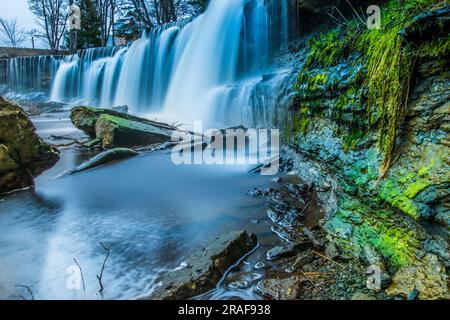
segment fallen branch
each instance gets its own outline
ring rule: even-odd
[[[304,275],[313,276],[320,276],[327,275],[331,275],[334,273],[328,272],[303,272]]]
[[[102,281],[103,273],[105,268],[106,262],[110,254],[110,250],[111,248],[110,244],[107,248],[102,242],[98,243],[105,249],[107,253],[102,265],[102,267],[99,275],[96,276],[99,282],[100,288],[99,293],[102,293],[104,289],[104,287]]]
[[[83,146],[85,146],[85,142],[86,143],[90,141],[92,140],[88,140],[81,142],[77,140],[73,139],[73,141],[69,143],[65,144],[52,144],[53,146],[58,147],[66,147],[76,144]]]
[[[314,250],[312,250],[312,252],[321,257],[339,266],[344,269],[345,267],[345,266],[337,262],[322,254]]]
[[[299,214],[300,217],[305,211],[306,211],[309,206],[311,202],[311,199],[305,206]]]
[[[285,214],[287,212],[280,209],[277,208],[268,202],[266,201],[265,200],[264,204],[271,209],[281,214]]]
[[[80,271],[82,281],[83,289],[84,293],[86,291],[84,277],[82,269],[78,262],[74,257],[73,259],[74,261],[78,267]]]
[[[301,270],[298,271],[310,282],[319,293],[323,296],[325,296],[324,294],[318,285],[310,278]]]
[[[24,285],[22,285],[18,284],[20,285],[15,285],[15,287],[19,287],[24,288],[28,291],[28,293],[33,301],[34,300],[35,300],[32,289],[28,286]],[[27,300],[25,297],[21,295],[22,299]]]

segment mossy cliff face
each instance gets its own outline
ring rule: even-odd
[[[303,66],[295,85],[297,96],[292,118],[293,136],[291,141],[302,156],[318,162],[323,170],[336,180],[337,205],[328,217],[325,226],[330,238],[337,243],[343,252],[360,257],[370,264],[384,263],[397,274],[394,278],[395,283],[389,293],[408,295],[414,288],[419,290],[419,298],[448,298],[446,267],[450,266],[448,239],[450,228],[450,176],[449,149],[450,89],[449,54],[450,6],[441,1],[405,1],[400,8],[397,1],[388,2],[382,7],[384,27],[380,30],[369,30],[355,19],[345,25],[320,32],[309,40]],[[440,270],[432,282],[418,274],[431,268]],[[406,272],[415,277],[407,281]]]
[[[54,165],[59,159],[59,155],[58,151],[41,140],[35,133],[35,128],[25,113],[19,106],[4,100],[0,96],[0,193],[2,193],[26,187],[33,185],[33,178]]]

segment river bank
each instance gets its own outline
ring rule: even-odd
[[[71,144],[59,147],[61,160],[54,167],[37,178],[33,189],[2,196],[0,203],[3,232],[0,250],[6,277],[1,280],[2,298],[13,298],[25,294],[19,285],[25,285],[33,290],[33,296],[38,299],[60,298],[81,299],[121,299],[142,297],[158,288],[157,280],[171,270],[181,268],[188,256],[215,237],[230,230],[245,230],[256,235],[259,247],[226,274],[212,291],[202,293],[198,299],[261,299],[265,298],[302,299],[350,299],[357,293],[365,292],[366,270],[355,261],[347,260],[334,262],[325,254],[325,240],[319,226],[323,213],[318,206],[314,190],[291,172],[286,158],[279,176],[270,178],[248,173],[249,166],[215,167],[173,166],[167,152],[161,151],[106,165],[62,179],[54,180],[61,172],[74,168],[99,152]],[[64,144],[72,139],[85,140],[86,136],[69,122],[69,111],[58,111],[31,117],[38,134],[51,144]],[[70,275],[67,270],[74,266],[75,260],[81,265],[85,279],[85,289],[72,290],[66,285]],[[111,255],[106,266],[103,282],[105,290],[99,295],[98,275],[105,253],[99,242],[111,245]],[[278,295],[290,288],[297,288],[288,296]],[[292,237],[302,240],[293,246]],[[177,203],[170,201],[174,197],[178,198]],[[285,214],[290,217],[280,222]],[[61,136],[70,139],[61,141]],[[151,181],[165,181],[156,184]]]

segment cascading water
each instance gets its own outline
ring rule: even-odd
[[[106,108],[126,104],[133,113],[157,114],[163,117],[171,117],[180,121],[202,120],[208,122],[226,124],[242,124],[246,125],[258,123],[253,117],[263,115],[260,123],[268,124],[273,117],[266,115],[275,108],[275,86],[263,83],[271,57],[280,45],[288,41],[288,5],[291,0],[212,0],[205,13],[194,19],[172,23],[144,32],[143,36],[128,47],[110,47],[81,50],[74,55],[66,56],[58,66],[53,78],[49,100],[73,104],[88,104]],[[10,81],[11,88],[32,87],[24,78],[18,79],[15,72]],[[32,81],[41,82],[34,72],[27,74]]]
[[[13,88],[15,94],[39,93],[48,94],[52,84],[54,76],[60,65],[60,58],[51,56],[32,56],[30,57],[18,57],[7,60],[6,67],[6,84],[8,88]]]

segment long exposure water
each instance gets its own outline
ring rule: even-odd
[[[271,183],[270,178],[248,173],[249,167],[244,165],[188,166],[175,166],[164,151],[144,155],[55,180],[58,174],[77,165],[92,156],[92,152],[72,147],[63,149],[59,163],[37,178],[35,189],[0,196],[0,298],[30,298],[23,285],[31,288],[35,297],[43,299],[123,299],[140,297],[150,293],[158,276],[178,266],[194,251],[219,234],[231,230],[245,230],[256,233],[261,246],[215,289],[200,298],[206,299],[259,298],[254,292],[254,283],[264,275],[261,265],[265,251],[278,241],[270,229],[262,201],[248,196],[247,190]],[[7,79],[10,97],[36,96],[70,104],[88,104],[101,107],[128,105],[132,113],[152,115],[157,114],[180,121],[192,120],[233,125],[272,126],[277,115],[279,83],[290,73],[288,69],[270,70],[270,58],[275,50],[272,38],[281,34],[282,43],[287,43],[287,0],[277,1],[253,0],[213,0],[205,13],[197,18],[167,25],[147,32],[129,46],[86,49],[67,57],[14,58],[9,61]],[[32,118],[39,135],[47,139],[52,135],[82,136],[72,125],[66,112]],[[70,274],[78,262],[83,272],[86,290],[71,290]],[[106,252],[99,242],[112,246],[103,278],[104,290],[100,295],[98,278]],[[236,286],[233,280],[243,280],[248,286]]]
[[[274,242],[274,238],[263,224],[253,222],[267,220],[262,202],[247,195],[247,190],[270,182],[268,177],[247,173],[249,167],[244,165],[200,166],[175,166],[165,152],[152,153],[57,180],[53,178],[66,169],[74,167],[90,156],[89,152],[74,147],[62,151],[60,163],[36,179],[35,191],[25,191],[0,197],[0,298],[16,298],[27,293],[17,285],[25,285],[31,287],[36,298],[47,299],[83,299],[102,298],[98,294],[99,286],[96,276],[100,271],[106,253],[99,243],[111,245],[111,254],[105,269],[103,298],[135,298],[151,292],[156,277],[176,267],[195,250],[212,238],[226,231],[245,229],[260,236],[260,242]],[[41,136],[73,134],[74,130],[68,119],[59,116],[33,118]],[[67,286],[71,268],[75,265],[73,258],[77,260],[84,273],[86,290],[71,290]],[[250,298],[255,296],[250,290],[232,290],[225,288],[214,296]],[[264,251],[264,244],[260,253],[252,256],[251,264],[255,264]],[[249,276],[262,271],[247,267]]]

